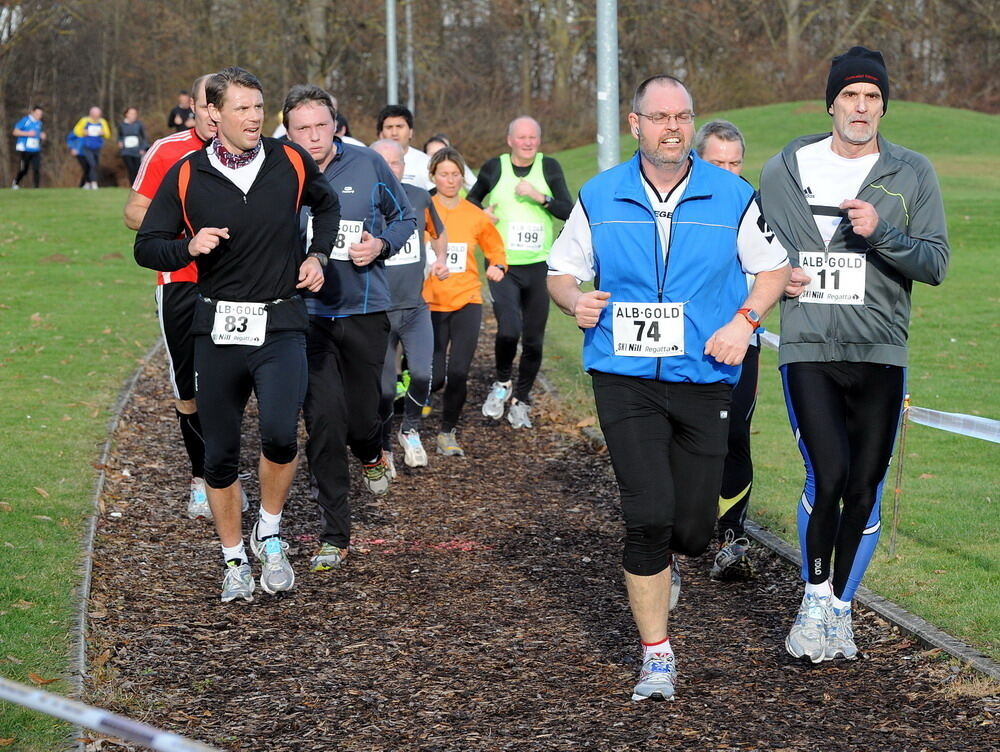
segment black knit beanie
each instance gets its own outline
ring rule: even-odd
[[[876,85],[882,94],[883,106],[883,115],[887,108],[889,97],[889,80],[882,54],[878,51],[873,51],[861,46],[855,46],[845,53],[833,59],[826,90],[826,102],[828,110],[841,90],[850,84],[859,83],[870,83]]]

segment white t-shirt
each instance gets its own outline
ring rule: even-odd
[[[796,156],[803,193],[812,210],[813,216],[826,248],[846,214],[838,207],[844,200],[856,198],[879,156],[877,153],[855,158],[842,157],[832,151],[832,136],[803,147],[796,151]]]
[[[235,169],[224,166],[209,145],[208,152],[208,157],[211,164],[240,189],[246,195],[258,174],[263,164],[265,156],[262,145],[254,159],[245,166]]]
[[[404,154],[404,173],[401,182],[410,184],[430,191],[434,186],[429,177],[428,168],[430,159],[427,154],[411,145]]]
[[[673,213],[689,182],[690,170],[684,178],[664,196],[643,176],[643,183],[647,198],[656,216],[663,258],[667,258]]]

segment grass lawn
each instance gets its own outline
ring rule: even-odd
[[[941,287],[914,286],[908,385],[914,405],[999,419],[997,334],[998,288],[994,268],[996,231],[1000,224],[1000,146],[995,142],[969,136],[995,131],[1000,124],[998,116],[893,101],[880,129],[888,139],[924,153],[933,162],[941,183],[949,225],[952,259],[947,279]],[[1000,489],[997,482],[998,445],[912,424],[907,437],[902,502],[896,556],[890,559],[887,549],[896,459],[883,501],[884,534],[865,584],[1000,661],[1000,545],[997,534],[1000,511]],[[805,472],[788,426],[774,351],[762,352],[759,401],[754,420],[755,483],[750,515],[797,544],[794,512]],[[745,175],[755,184],[763,163],[795,136],[829,130],[829,119],[820,103],[789,103],[717,113],[739,125],[748,142]],[[588,377],[579,369],[581,336],[572,321],[553,307],[547,338],[545,371],[581,419],[594,414]],[[594,173],[595,147],[583,147],[558,154],[574,191]],[[623,160],[633,153],[634,140],[623,137]],[[776,312],[766,321],[769,329],[779,329]]]
[[[95,463],[106,436],[109,413],[124,382],[153,341],[157,330],[153,306],[153,273],[136,267],[131,254],[132,237],[120,220],[125,190],[30,189],[0,192],[0,459],[0,674],[30,684],[29,673],[45,679],[65,676],[75,617],[73,590],[78,586],[81,541],[96,479]],[[64,750],[68,726],[0,701],[0,739],[13,739],[16,750]],[[46,688],[66,692],[69,685],[60,680]]]

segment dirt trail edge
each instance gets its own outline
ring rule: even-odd
[[[306,569],[319,523],[302,466],[282,523],[298,578],[294,592],[273,597],[259,591],[253,604],[220,604],[221,558],[210,522],[186,520],[184,463],[161,357],[150,361],[119,421],[108,465],[93,556],[85,701],[236,752],[571,750],[853,751],[1000,751],[1000,702],[995,684],[967,681],[942,659],[867,610],[858,614],[856,628],[862,659],[812,667],[789,659],[782,643],[800,595],[796,572],[775,554],[755,546],[760,576],[750,584],[714,583],[708,579],[709,557],[686,561],[683,596],[671,624],[671,639],[678,656],[678,699],[667,704],[629,700],[638,665],[637,641],[620,580],[621,525],[615,484],[606,455],[593,449],[546,395],[535,401],[535,430],[514,432],[506,422],[486,423],[479,410],[491,377],[485,362],[493,347],[484,336],[470,382],[469,400],[459,432],[465,458],[430,457],[429,468],[401,471],[389,496],[375,499],[355,486],[354,550],[342,570],[315,574]],[[249,414],[242,467],[255,470],[247,486],[256,511],[256,415]],[[425,445],[432,447],[439,413],[424,420]],[[100,749],[131,749],[106,743]]]

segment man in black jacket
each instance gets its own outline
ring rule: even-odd
[[[339,226],[339,203],[309,155],[298,147],[260,136],[264,119],[261,83],[251,74],[240,68],[228,68],[208,78],[206,89],[210,117],[218,123],[218,135],[207,147],[184,158],[167,173],[145,217],[134,244],[138,264],[165,272],[180,269],[194,258],[198,264],[200,301],[194,317],[196,397],[206,443],[205,482],[226,566],[221,600],[253,599],[254,584],[242,538],[239,485],[237,479],[242,414],[252,389],[256,394],[260,413],[261,454],[259,470],[261,493],[260,516],[250,535],[251,549],[262,562],[261,585],[269,594],[292,589],[295,580],[279,530],[282,510],[297,466],[297,422],[307,383],[305,340],[307,317],[298,289],[318,290],[324,282],[323,270]],[[314,233],[307,258],[298,240],[298,213],[301,203],[313,207]]]

